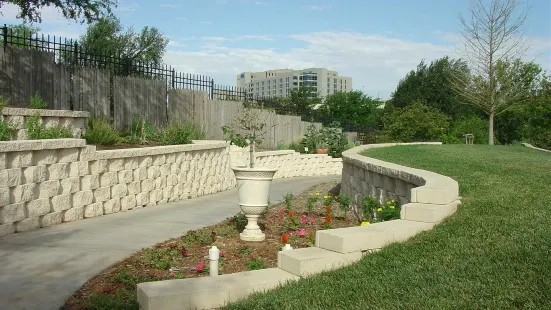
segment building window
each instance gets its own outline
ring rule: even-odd
[[[290,78],[288,77],[286,77],[286,82],[289,82]]]
[[[264,91],[264,85],[262,88],[262,91]]]
[[[328,87],[327,92],[328,95],[330,93],[330,89]]]
[[[264,92],[262,92],[262,97],[264,97]]]
[[[262,81],[262,85],[266,84],[265,83],[265,81]]]
[[[337,79],[335,77],[334,81],[335,85],[337,83]]]
[[[346,86],[346,80],[344,80],[345,84]]]
[[[256,82],[257,88],[259,86],[259,82]]]
[[[281,79],[280,77],[280,83],[284,82],[283,81],[282,77]]]

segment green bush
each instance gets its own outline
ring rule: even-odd
[[[93,117],[89,119],[87,128],[84,137],[88,145],[89,144],[93,144],[107,146],[119,144],[122,140],[118,132],[117,132],[106,118],[101,118]]]
[[[315,153],[317,144],[319,139],[319,132],[317,128],[312,124],[307,127],[306,132],[304,136],[300,142],[301,149],[302,149],[301,153],[306,153],[311,154]]]
[[[31,96],[29,100],[29,107],[32,109],[43,109],[47,108],[47,104],[40,96],[38,92],[35,92],[34,95]]]
[[[47,128],[43,123],[42,125],[40,115],[36,114],[31,116],[26,119],[27,138],[31,140],[52,139],[73,138],[71,130],[69,128],[59,125],[53,127]]]
[[[453,135],[449,134],[442,134],[440,138],[440,141],[444,144],[461,144],[462,142],[462,140]]]
[[[294,141],[290,143],[287,149],[294,150],[296,152],[303,153],[305,152],[304,148],[301,144],[300,141]]]
[[[415,102],[410,106],[403,109],[395,109],[386,114],[383,118],[383,124],[384,128],[382,137],[388,140],[393,140],[402,142],[423,141],[435,141],[439,140],[442,134],[446,132],[450,124],[450,118],[435,108],[426,105],[422,102]]]
[[[14,127],[9,123],[3,120],[1,121],[0,122],[0,141],[7,141],[11,140],[16,131]],[[8,102],[4,97],[0,96],[0,114],[1,116],[1,112]]]
[[[160,140],[159,136],[160,132],[154,128],[152,124],[143,117],[137,117],[132,120],[132,122],[128,139],[130,143],[137,144],[145,144],[151,141],[158,141]]]
[[[159,143],[167,145],[190,144],[194,140],[198,140],[205,139],[206,135],[201,129],[200,127],[192,123],[181,123],[173,122],[168,124],[164,131],[161,133]]]
[[[332,122],[329,126],[321,129],[321,134],[324,136],[328,146],[328,154],[334,158],[342,157],[342,153],[347,147],[348,143],[348,139],[346,135],[340,127],[340,122]]]
[[[468,118],[459,119],[453,123],[450,135],[460,140],[460,144],[464,139],[463,134],[474,134],[474,144],[487,144],[488,139],[489,125],[488,121],[480,118],[476,116],[472,116]]]

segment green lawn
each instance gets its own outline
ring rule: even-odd
[[[367,154],[372,157],[396,163],[437,172],[451,177],[459,182],[463,202],[457,213],[430,231],[421,234],[404,243],[391,245],[351,266],[298,281],[264,294],[256,294],[245,300],[225,307],[224,309],[473,309],[551,309],[551,154],[516,146],[445,145],[441,146],[404,146],[371,150]]]

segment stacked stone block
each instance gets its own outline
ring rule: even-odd
[[[273,167],[279,169],[273,178],[277,179],[304,176],[341,175],[342,161],[340,158],[333,158],[327,155],[317,154],[302,154],[292,151],[270,151],[268,152],[261,152],[256,154],[256,167]]]
[[[214,193],[234,187],[236,182],[230,167],[228,146],[223,143],[197,146],[191,145],[151,148],[102,151],[96,152],[95,147],[85,146],[84,140],[72,139],[61,139],[56,140],[0,142],[0,236],[77,220],[105,215]]]
[[[89,112],[79,111],[55,110],[41,110],[22,108],[3,108],[0,114],[0,118],[10,123],[16,130],[15,140],[27,140],[26,119],[36,113],[40,116],[40,121],[48,128],[59,125],[71,128],[74,138],[81,138],[85,132],[87,120],[89,116]]]

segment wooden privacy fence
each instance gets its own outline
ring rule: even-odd
[[[177,89],[169,90],[168,101],[168,112],[170,120],[183,122],[183,121],[195,123],[201,127],[210,139],[224,139],[221,127],[232,123],[238,112],[244,106],[241,102],[217,100],[210,100],[205,92]],[[268,131],[263,138],[262,148],[276,148],[280,144],[288,144],[294,141],[298,141],[304,134],[309,125],[314,124],[317,128],[321,128],[321,123],[317,123],[303,122],[300,116],[279,115],[267,112],[263,112],[258,116],[263,120],[265,120]]]
[[[92,116],[108,117],[114,121],[118,129],[129,129],[134,118],[143,117],[157,127],[164,127],[168,121],[191,122],[200,126],[210,139],[223,139],[221,126],[231,124],[239,110],[243,107],[242,101],[210,100],[208,92],[185,89],[170,89],[165,78],[156,79],[137,77],[114,76],[109,70],[56,63],[56,57],[54,52],[5,46],[5,49],[0,47],[0,95],[8,98],[10,107],[28,107],[29,97],[36,92],[48,103],[48,109],[89,111]],[[261,116],[266,122],[269,130],[263,139],[263,148],[275,148],[282,144],[288,144],[301,138],[311,123],[302,121],[300,116],[277,115],[264,112]],[[321,127],[321,123],[313,123],[317,128]]]

